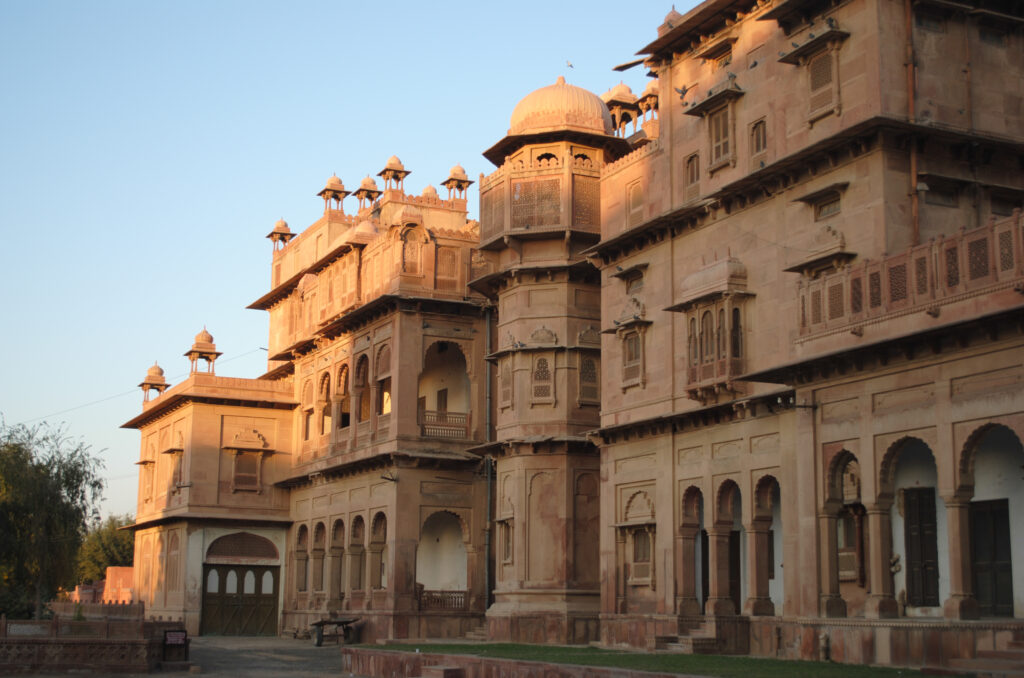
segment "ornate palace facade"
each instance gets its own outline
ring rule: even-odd
[[[215,376],[216,346],[204,329],[189,352],[193,375],[169,389],[156,365],[146,374],[144,411],[125,425],[142,431],[135,583],[153,615],[184,619],[193,633],[285,633],[335,612],[361,616],[365,638],[473,637],[534,642],[586,643],[910,665],[943,665],[1024,639],[1024,358],[1024,8],[1013,2],[922,0],[708,0],[685,15],[671,12],[637,62],[654,78],[639,97],[621,84],[600,97],[560,80],[523,98],[513,111],[508,133],[483,155],[498,168],[479,178],[480,222],[467,220],[467,173],[456,165],[438,192],[405,193],[407,171],[396,157],[350,195],[331,178],[323,190],[324,216],[296,235],[281,221],[273,229],[272,289],[250,306],[270,314],[269,370],[254,380]]]

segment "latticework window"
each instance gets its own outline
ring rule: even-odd
[[[509,406],[512,402],[512,379],[511,358],[506,358],[502,366],[499,378],[500,380],[499,403],[502,406]]]
[[[596,360],[592,358],[584,357],[581,360],[579,377],[580,383],[580,400],[590,402],[599,402],[600,398],[599,385],[599,374]]]
[[[548,359],[546,358],[538,358],[535,363],[533,374],[533,396],[535,400],[546,400],[552,398],[552,375]]]
[[[711,144],[711,164],[714,165],[730,158],[731,148],[731,136],[730,131],[729,108],[725,107],[710,114],[708,118]]]
[[[831,106],[833,102],[833,55],[826,51],[814,56],[809,60],[808,65],[810,88],[810,111],[816,111]]]
[[[560,198],[560,182],[558,178],[552,179],[523,180],[513,182],[512,189],[512,228],[521,229],[554,226],[558,226],[560,222],[561,203]]]
[[[908,296],[907,273],[907,268],[906,264],[899,264],[889,267],[889,281],[890,301],[895,302],[906,300]]]
[[[989,251],[987,238],[979,238],[968,242],[968,270],[969,276],[971,281],[986,277],[989,273]]]

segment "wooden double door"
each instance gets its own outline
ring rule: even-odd
[[[974,591],[981,616],[1013,616],[1013,598],[1010,530],[1008,504],[1006,499],[974,502],[970,503],[971,553]]]
[[[234,564],[204,564],[203,600],[200,633],[204,635],[259,636],[273,636],[277,634],[278,603],[280,580],[280,567]]]

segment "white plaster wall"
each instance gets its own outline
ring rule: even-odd
[[[1014,617],[1024,617],[1024,452],[1019,441],[1007,428],[995,428],[980,441],[975,460],[975,492],[973,502],[1007,498],[1009,511],[1014,609]]]
[[[922,441],[910,441],[900,453],[896,467],[894,488],[898,494],[899,488],[933,487],[937,489],[937,471],[934,459],[930,450]],[[949,553],[946,508],[936,489],[936,517],[939,599],[939,607],[908,607],[906,611],[907,616],[942,616],[941,603],[949,598],[949,586],[948,573]],[[900,571],[894,574],[894,588],[897,598],[906,587],[906,553],[904,520],[899,511],[898,501],[894,501],[891,511],[893,554],[899,555]]]
[[[781,517],[781,500],[780,491],[777,485],[773,488],[772,497],[772,520],[771,529],[773,533],[773,547],[775,559],[774,568],[774,579],[769,579],[769,595],[774,605],[775,614],[779,616],[783,615],[784,589],[783,564],[782,560],[783,552],[783,544],[782,535],[783,525]]]
[[[457,518],[449,514],[440,513],[432,515],[424,524],[417,551],[416,580],[427,590],[467,590],[467,556],[461,528]]]
[[[426,399],[426,409],[433,410],[437,409],[436,395],[438,390],[448,388],[447,409],[451,412],[468,412],[470,408],[470,383],[464,361],[458,349],[450,346],[444,354],[437,355],[435,346],[428,354],[428,362],[420,376],[417,395]]]

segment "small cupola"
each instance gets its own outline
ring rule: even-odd
[[[207,373],[214,374],[214,365],[215,361],[222,353],[217,351],[213,337],[204,326],[203,330],[195,336],[195,339],[191,349],[184,354],[190,361],[190,374],[196,374],[198,371],[198,360],[204,360],[207,364]]]
[[[393,155],[389,159],[386,164],[385,168],[378,173],[384,183],[384,190],[389,190],[393,189],[397,190],[404,191],[404,178],[411,172],[406,170],[397,156]]]
[[[164,375],[164,372],[155,361],[153,366],[148,369],[145,378],[138,386],[143,390],[144,398],[143,403],[148,402],[151,395],[151,391],[156,390],[158,397],[167,389],[168,385]]]
[[[336,175],[332,175],[327,181],[325,186],[317,195],[323,198],[325,214],[331,209],[335,209],[343,212],[342,201],[350,192],[346,191],[342,182]]]
[[[440,184],[448,189],[449,193],[449,200],[453,198],[465,199],[466,195],[466,191],[473,181],[469,180],[464,168],[461,165],[457,164],[451,168],[448,178]]]
[[[281,249],[295,234],[291,232],[287,222],[280,218],[275,224],[274,228],[266,237],[271,240],[275,251]]]
[[[370,176],[366,176],[361,182],[358,190],[353,193],[359,202],[359,209],[366,207],[372,206],[372,204],[381,193],[375,182]]]

